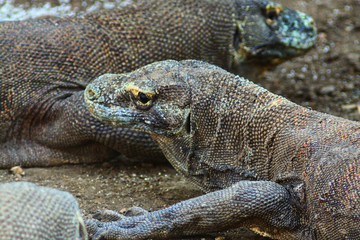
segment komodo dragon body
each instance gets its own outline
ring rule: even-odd
[[[88,236],[76,199],[69,193],[46,187],[41,187],[31,183],[25,182],[13,182],[11,183],[4,183],[0,184],[0,239],[5,240],[27,240],[34,239],[39,240],[60,239],[87,240]]]
[[[315,43],[316,31],[311,18],[304,14],[267,1],[247,0],[203,0],[199,1],[179,0],[149,0],[117,10],[89,14],[77,17],[49,18],[16,22],[2,22],[0,26],[0,168],[9,167],[14,165],[31,166],[48,166],[57,164],[101,161],[114,157],[119,153],[140,158],[161,158],[162,154],[158,147],[147,134],[124,128],[116,128],[103,124],[96,120],[88,113],[83,98],[83,91],[89,82],[102,74],[127,72],[154,61],[169,59],[199,59],[218,65],[241,75],[257,74],[267,68],[305,52]]]
[[[90,112],[98,119],[116,126],[125,126],[149,132],[174,168],[210,194],[181,202],[167,208],[134,217],[127,217],[108,223],[92,220],[87,223],[97,239],[164,239],[188,235],[195,235],[245,226],[254,231],[275,239],[360,239],[360,123],[318,112],[300,106],[270,92],[251,82],[215,66],[198,61],[168,61],[152,64],[127,74],[105,74],[87,86],[85,93]]]

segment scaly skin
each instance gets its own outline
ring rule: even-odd
[[[148,132],[158,144],[171,164],[191,181],[209,193],[199,197],[181,202],[170,207],[138,216],[121,218],[117,221],[103,222],[96,219],[87,220],[88,229],[95,239],[164,239],[222,231],[243,226],[261,234],[276,239],[360,239],[360,123],[314,111],[297,105],[258,86],[247,80],[212,65],[198,61],[164,61],[151,64],[133,72],[125,74],[103,75],[89,85],[85,91],[85,99],[92,114],[102,121],[117,126],[124,126]]]
[[[62,239],[87,240],[88,237],[78,204],[75,198],[69,193],[46,187],[41,187],[28,182],[14,182],[10,183],[0,183],[0,238],[4,240],[17,239],[35,239],[39,240]]]
[[[316,31],[311,18],[302,13],[291,10],[270,2],[253,0],[203,0],[199,1],[179,0],[149,0],[120,9],[89,14],[77,17],[50,18],[17,22],[2,22],[0,26],[0,168],[10,167],[15,165],[30,166],[48,166],[67,163],[91,162],[109,160],[120,153],[130,156],[136,156],[140,159],[164,159],[158,147],[147,134],[129,129],[107,126],[93,118],[88,112],[83,99],[83,91],[89,82],[104,73],[117,73],[128,72],[151,62],[168,59],[200,59],[217,65],[242,75],[255,75],[286,60],[304,53],[313,46],[316,36]]]

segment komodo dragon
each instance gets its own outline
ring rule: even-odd
[[[28,182],[13,182],[0,184],[0,239],[5,240],[28,240],[32,239],[41,240],[55,239],[62,240],[66,239],[87,240],[88,237],[84,223],[82,219],[78,204],[73,196],[69,193],[46,187],[40,187]]]
[[[304,14],[267,1],[253,0],[146,0],[122,9],[89,14],[77,17],[49,18],[16,22],[2,22],[0,26],[0,168],[10,167],[15,165],[30,166],[48,166],[57,164],[102,161],[116,156],[119,152],[131,157],[135,155],[139,158],[161,158],[162,154],[158,147],[147,134],[124,128],[116,128],[105,125],[94,119],[88,112],[83,99],[83,91],[89,82],[102,74],[127,72],[154,61],[169,59],[199,59],[215,64],[239,74],[258,73],[281,62],[304,53],[313,46],[316,36],[316,30],[312,18]]]
[[[87,86],[85,93],[85,99],[91,113],[97,118],[112,125],[129,127],[150,133],[174,168],[209,194],[181,202],[167,208],[134,217],[125,217],[117,221],[105,223],[95,219],[86,221],[92,234],[96,231],[94,239],[165,239],[187,235],[195,235],[245,226],[262,235],[277,239],[360,239],[360,123],[318,112],[300,106],[272,93],[253,83],[213,65],[199,61],[191,60],[178,62],[171,60],[151,64],[128,74],[105,74]]]

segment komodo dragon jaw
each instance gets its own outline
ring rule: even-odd
[[[236,8],[239,13],[247,10],[250,14],[245,15],[239,14],[236,20],[236,30],[234,35],[233,44],[234,51],[230,63],[231,67],[228,68],[234,73],[245,72],[242,76],[252,79],[257,77],[262,74],[267,70],[276,66],[287,60],[304,54],[314,46],[317,36],[317,30],[313,19],[309,16],[299,11],[287,8],[277,3],[265,1],[236,1]],[[245,69],[253,69],[250,71]]]

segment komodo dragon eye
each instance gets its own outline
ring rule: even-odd
[[[280,13],[283,9],[282,6],[278,5],[275,6],[271,5],[267,5],[266,8],[266,12],[265,14],[267,23],[271,24],[271,25],[275,24],[278,17]]]
[[[266,16],[268,21],[271,21],[272,22],[276,20],[277,15],[276,11],[272,11],[274,10],[267,12],[267,16]]]
[[[150,90],[151,91],[146,91],[140,90],[140,88],[136,86],[130,85],[131,86],[127,86],[127,91],[131,92],[130,93],[130,97],[137,107],[137,108],[145,110],[151,108],[154,98],[155,92]]]
[[[153,100],[153,95],[150,93],[146,93],[139,91],[133,95],[134,97],[135,103],[137,107],[138,108],[143,110],[147,110],[147,109],[151,108]]]
[[[138,96],[141,103],[146,104],[151,100],[145,93],[139,92]]]

